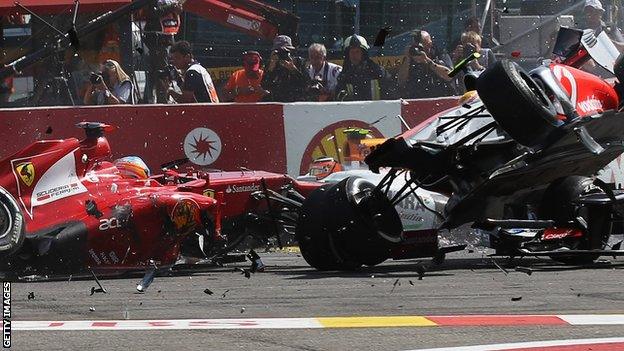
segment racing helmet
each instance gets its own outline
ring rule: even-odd
[[[345,39],[344,44],[344,50],[346,50],[351,47],[359,47],[365,51],[367,52],[370,48],[365,38],[361,36],[355,34]]]
[[[151,173],[148,167],[144,161],[140,157],[136,156],[127,156],[118,159],[114,161],[114,164],[124,178],[139,179],[146,179],[150,177]]]

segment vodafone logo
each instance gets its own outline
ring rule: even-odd
[[[201,127],[202,128],[197,128],[188,133],[184,141],[184,151],[189,160],[195,164],[202,166],[211,164],[217,160],[222,150],[222,145],[221,140],[217,134],[217,133],[210,129]]]

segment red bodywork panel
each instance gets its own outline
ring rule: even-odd
[[[580,117],[585,117],[601,113],[607,110],[618,108],[619,100],[617,93],[611,85],[602,79],[594,75],[570,66],[561,64],[552,64],[550,68],[568,94]],[[558,111],[560,120],[565,118],[562,111]]]
[[[223,220],[232,219],[248,212],[256,212],[266,210],[266,200],[255,200],[251,195],[254,192],[263,191],[262,182],[264,180],[268,189],[279,192],[282,187],[292,184],[295,190],[302,194],[305,197],[312,191],[320,186],[320,183],[301,182],[294,180],[289,176],[275,173],[260,171],[230,171],[226,172],[211,172],[207,173],[203,172],[186,174],[186,177],[197,179],[180,185],[182,189],[200,194],[217,199],[222,198],[220,202],[220,213]]]

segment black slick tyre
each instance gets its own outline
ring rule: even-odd
[[[503,130],[519,143],[525,146],[532,147],[545,143],[548,137],[561,123],[556,117],[556,111],[554,105],[538,84],[521,68],[513,62],[504,59],[495,63],[495,65],[482,73],[477,80],[477,91],[482,101],[490,113]]]

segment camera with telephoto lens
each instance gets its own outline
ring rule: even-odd
[[[90,73],[90,77],[89,79],[92,85],[98,85],[102,83],[103,81],[103,79],[102,72],[92,72]]]
[[[420,43],[413,45],[410,47],[409,54],[412,56],[417,56],[425,54],[423,45]]]
[[[291,61],[292,59],[291,60],[290,50],[289,50],[285,48],[282,48],[275,50],[275,54],[276,53],[279,60],[286,61]]]
[[[179,75],[177,69],[172,65],[170,64],[164,67],[164,68],[157,71],[157,76],[161,79],[167,79],[171,81],[174,81],[178,79]]]
[[[463,54],[464,57],[467,57],[471,55],[477,51],[477,50],[476,46],[471,43],[468,43],[464,45],[463,50],[464,51]]]

